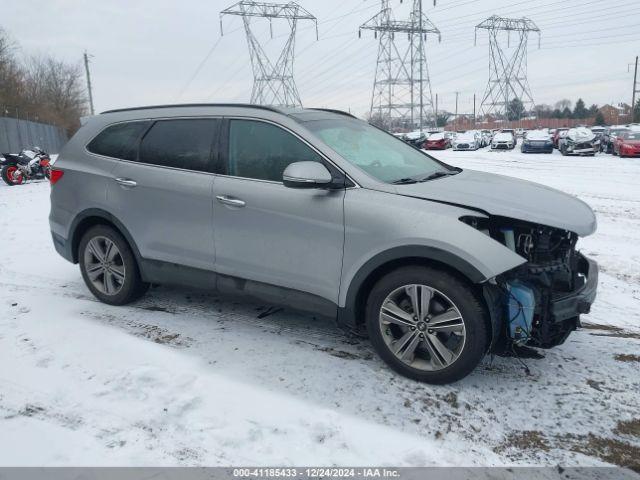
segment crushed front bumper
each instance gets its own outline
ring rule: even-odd
[[[567,295],[563,295],[559,297],[554,297],[551,302],[552,321],[559,322],[585,314],[589,313],[592,304],[596,298],[598,279],[598,267],[597,263],[581,254],[579,254],[578,268],[579,272],[579,278],[583,279],[584,283],[573,292]]]

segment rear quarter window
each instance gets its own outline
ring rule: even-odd
[[[136,160],[138,142],[143,133],[147,130],[151,123],[150,121],[138,121],[115,124],[108,127],[96,136],[87,146],[88,151],[95,154],[126,160]]]

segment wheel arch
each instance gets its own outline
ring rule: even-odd
[[[344,307],[339,307],[338,320],[339,324],[350,329],[355,329],[364,322],[364,311],[368,292],[377,280],[389,272],[398,268],[409,265],[420,265],[436,267],[447,271],[469,284],[477,286],[478,293],[482,303],[486,305],[481,293],[482,289],[480,284],[488,279],[477,268],[467,261],[452,253],[435,247],[417,246],[404,246],[391,249],[378,254],[364,264],[353,277],[347,289]]]
[[[71,253],[73,263],[78,263],[78,249],[82,236],[92,227],[98,225],[105,225],[113,228],[124,237],[133,252],[137,262],[140,266],[140,253],[131,235],[124,225],[114,216],[105,210],[92,208],[85,210],[78,214],[71,225],[69,238],[71,243]]]

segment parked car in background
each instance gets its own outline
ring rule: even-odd
[[[524,136],[525,130],[522,128],[518,128],[514,130],[517,138],[518,137],[522,138]]]
[[[600,150],[600,142],[596,140],[595,135],[587,127],[577,127],[568,130],[565,136],[560,139],[559,144],[559,149],[562,155],[583,155],[594,156],[596,152]]]
[[[545,153],[549,154],[553,153],[553,143],[550,136],[546,131],[540,130],[533,130],[527,132],[521,146],[521,153]]]
[[[475,133],[471,132],[465,132],[457,135],[453,143],[453,150],[477,150],[480,146],[478,137]]]
[[[449,140],[451,144],[452,145],[457,136],[457,133],[452,131],[445,131],[444,133],[445,135]]]
[[[559,147],[559,143],[560,139],[564,137],[569,130],[568,128],[559,128],[555,130],[553,137],[552,135],[552,140],[554,148],[558,149]]]
[[[622,157],[635,157],[640,156],[640,129],[636,131],[632,130],[619,133],[615,140],[613,154]]]
[[[629,131],[629,127],[625,126],[618,125],[609,127],[605,130],[601,138],[600,146],[600,150],[606,153],[613,153],[614,144],[616,139],[619,134],[625,132]]]
[[[444,132],[431,133],[424,143],[422,147],[428,150],[443,150],[447,149],[451,147],[451,142],[450,138],[446,136]]]
[[[492,140],[491,145],[491,150],[510,150],[515,148],[516,144],[515,138],[513,134],[509,132],[500,132],[495,134]]]
[[[63,149],[51,175],[50,228],[56,252],[78,266],[88,288],[97,299],[109,305],[125,305],[142,296],[151,284],[178,284],[249,296],[329,315],[347,330],[365,332],[381,359],[402,375],[427,383],[455,382],[472,372],[487,353],[515,351],[516,346],[550,348],[562,344],[580,325],[580,315],[588,312],[596,296],[598,267],[575,247],[580,239],[596,231],[596,218],[590,206],[575,197],[533,182],[449,166],[347,113],[314,109],[286,110],[254,105],[176,105],[112,111],[90,117]],[[380,375],[362,368],[362,375]]]
[[[606,129],[606,127],[602,126],[594,126],[590,127],[590,129],[595,136],[597,140],[601,140],[604,133]]]

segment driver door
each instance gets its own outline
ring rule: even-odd
[[[345,190],[295,189],[284,187],[281,174],[290,163],[301,161],[326,162],[313,148],[294,134],[274,124],[259,120],[231,119],[226,122],[222,170],[216,176],[214,183],[214,235],[216,251],[216,271],[221,274],[257,281],[313,294],[337,303],[341,271],[344,237],[344,220],[343,205]]]

